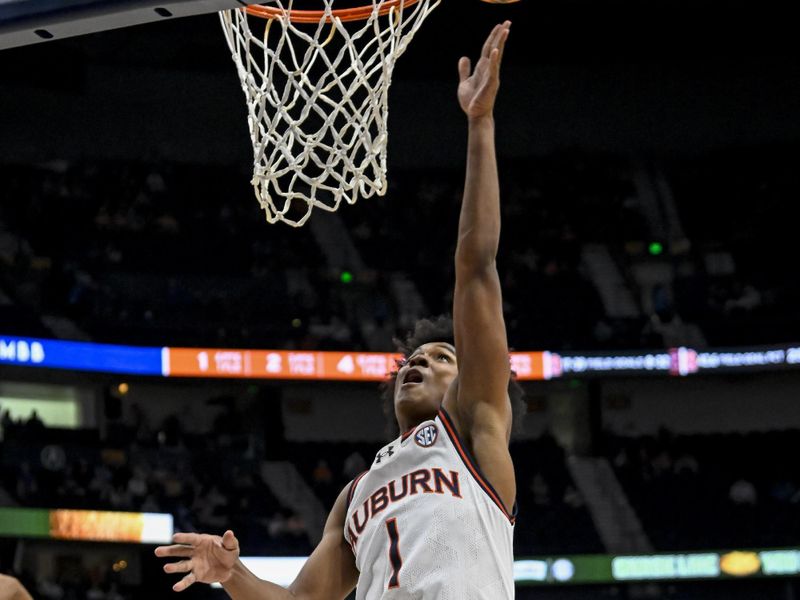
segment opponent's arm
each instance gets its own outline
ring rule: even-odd
[[[175,545],[156,548],[156,555],[160,557],[179,557],[187,559],[165,565],[164,570],[169,573],[188,573],[172,587],[176,591],[182,591],[196,582],[204,583],[221,582],[226,592],[234,600],[342,600],[355,588],[358,576],[353,553],[343,537],[348,486],[338,497],[325,525],[322,539],[293,583],[287,589],[257,577],[244,566],[239,559],[239,545],[232,532],[228,531],[223,537],[200,534],[179,533],[174,536]]]

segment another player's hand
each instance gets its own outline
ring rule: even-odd
[[[458,97],[461,108],[470,119],[491,115],[499,85],[499,70],[505,44],[509,34],[511,22],[506,20],[503,24],[495,26],[484,44],[480,58],[473,71],[470,59],[464,56],[459,61],[458,66],[460,82],[458,89]]]
[[[232,576],[234,566],[239,556],[239,543],[232,531],[227,530],[222,537],[214,535],[189,533],[178,533],[173,536],[174,545],[160,546],[154,550],[157,557],[177,557],[185,560],[164,564],[164,571],[168,573],[187,573],[173,588],[177,592],[183,591],[195,582],[206,583],[225,582]]]

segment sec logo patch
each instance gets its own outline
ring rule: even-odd
[[[434,425],[427,425],[416,432],[415,437],[415,442],[422,447],[430,447],[435,443],[438,436],[438,428]]]

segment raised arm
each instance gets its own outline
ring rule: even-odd
[[[239,545],[233,533],[229,531],[222,537],[203,534],[179,533],[174,536],[175,545],[156,548],[156,555],[160,557],[180,557],[186,560],[166,564],[164,570],[169,573],[187,573],[173,588],[176,591],[183,591],[195,582],[204,583],[221,582],[225,590],[233,600],[342,600],[355,588],[358,576],[353,553],[344,538],[343,532],[346,510],[347,486],[338,497],[326,523],[322,539],[293,583],[287,589],[257,577],[245,567],[239,559]]]
[[[499,72],[504,46],[510,30],[510,21],[494,28],[484,44],[481,56],[473,71],[470,60],[465,57],[459,61],[459,102],[468,119],[469,127],[465,189],[461,209],[455,261],[456,278],[454,295],[453,316],[459,376],[454,400],[457,426],[470,445],[483,471],[489,478],[510,512],[516,492],[513,469],[507,446],[511,427],[511,408],[507,393],[510,370],[507,338],[502,309],[501,289],[495,261],[499,242],[501,217],[498,177],[495,150],[493,108],[499,84]]]
[[[491,410],[490,417],[510,415],[507,387],[510,371],[506,333],[502,310],[501,288],[495,262],[500,236],[500,208],[499,185],[495,152],[493,108],[499,84],[499,71],[503,48],[509,32],[510,21],[495,27],[484,44],[481,57],[472,73],[469,58],[462,58],[459,63],[460,84],[458,94],[460,104],[468,118],[469,128],[465,189],[461,209],[455,263],[456,274],[453,313],[459,376],[457,401],[459,415],[468,433],[476,426],[475,412],[482,405]]]

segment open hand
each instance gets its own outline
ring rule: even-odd
[[[499,85],[499,68],[501,63],[504,46],[509,34],[511,22],[506,20],[503,24],[495,26],[483,46],[481,56],[473,72],[470,59],[464,56],[460,59],[458,65],[460,82],[458,88],[458,97],[461,108],[470,119],[491,115]]]
[[[157,557],[176,557],[186,559],[165,564],[164,571],[168,573],[187,573],[180,581],[173,586],[173,590],[177,592],[183,591],[195,582],[206,583],[225,582],[232,576],[234,566],[239,556],[239,543],[232,531],[227,530],[222,537],[214,535],[190,533],[177,533],[173,535],[174,545],[160,546],[154,550]]]

